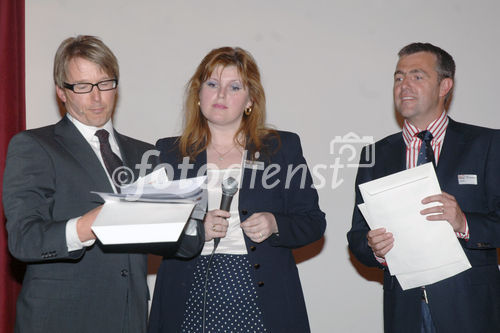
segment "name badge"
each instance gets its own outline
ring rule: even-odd
[[[463,175],[458,175],[458,181],[459,185],[477,185],[477,175],[469,174],[465,174]]]
[[[264,170],[264,162],[260,161],[255,161],[245,160],[244,164],[244,168],[246,168],[258,170]]]

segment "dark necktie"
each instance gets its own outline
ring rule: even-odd
[[[109,132],[103,129],[96,131],[95,135],[98,137],[100,144],[100,151],[105,165],[108,173],[113,182],[118,193],[120,193],[120,187],[124,182],[120,178],[119,171],[123,164],[122,160],[112,151],[109,141]],[[114,171],[118,169],[118,171]]]
[[[422,142],[419,152],[417,162],[417,166],[423,164],[430,162],[432,162],[433,166],[436,167],[435,161],[434,154],[431,144],[431,140],[433,139],[433,136],[430,131],[425,130],[418,133],[417,136],[419,138],[423,141]]]

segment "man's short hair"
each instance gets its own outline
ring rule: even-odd
[[[111,50],[97,37],[85,35],[78,35],[80,36],[68,38],[61,43],[56,53],[54,61],[54,69],[53,74],[55,84],[62,89],[67,79],[67,70],[69,62],[73,59],[78,57],[92,62],[96,64],[107,74],[112,78],[119,79],[119,68],[117,59]]]
[[[418,42],[416,43],[412,43],[404,47],[399,51],[398,56],[401,57],[409,55],[420,52],[427,52],[431,53],[435,55],[437,60],[436,62],[437,66],[436,70],[438,73],[438,80],[440,83],[442,79],[446,78],[450,78],[454,80],[456,66],[453,57],[448,53],[444,50],[440,48],[429,43],[422,43]]]

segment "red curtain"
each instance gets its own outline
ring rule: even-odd
[[[0,189],[3,183],[3,175],[8,143],[12,136],[25,128],[25,0],[0,0]],[[7,236],[5,226],[5,218],[2,204],[0,207],[0,333],[13,333],[15,314],[15,305],[18,293],[20,289],[22,274],[22,265],[11,257],[7,248]],[[0,190],[0,199],[3,197]]]

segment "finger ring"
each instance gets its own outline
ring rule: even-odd
[[[216,226],[214,225],[213,224],[212,229],[215,233],[216,229]]]
[[[260,238],[263,238],[263,234],[260,232],[259,231]]]

